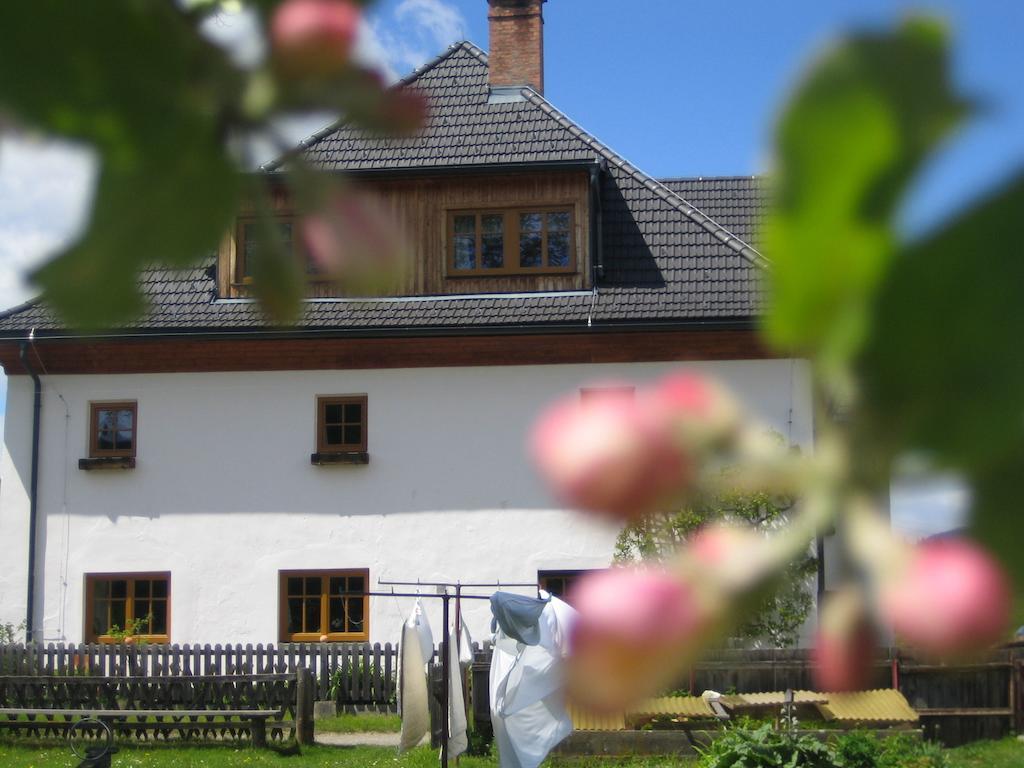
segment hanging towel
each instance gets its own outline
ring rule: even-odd
[[[460,631],[459,662],[464,669],[473,663],[473,641],[464,619],[460,615]]]
[[[431,628],[425,612],[423,608],[421,598],[417,597],[411,614],[406,623],[412,626],[417,632],[417,637],[421,647],[422,658],[425,664],[430,662],[434,653],[434,643]]]
[[[453,632],[449,632],[448,639],[449,669],[449,728],[448,755],[449,759],[454,758],[465,752],[468,748],[467,721],[465,703],[463,693],[463,674]]]
[[[409,619],[403,624],[400,648],[399,687],[399,704],[401,720],[401,729],[399,751],[403,752],[418,745],[430,729],[430,718],[428,704],[428,692],[425,668],[424,647],[429,647],[429,657],[433,655],[432,636],[425,616],[418,601]],[[424,637],[430,637],[430,646],[424,646]]]
[[[567,653],[570,629],[576,615],[575,610],[557,598],[551,597],[545,604],[528,636],[536,635],[537,643],[530,645],[516,640],[505,633],[500,626],[495,634],[490,676],[490,704],[495,741],[498,746],[501,768],[537,768],[553,747],[572,732],[572,722],[564,702],[562,664]]]

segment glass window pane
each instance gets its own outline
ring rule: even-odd
[[[548,237],[548,264],[553,267],[563,267],[569,265],[569,237],[568,233],[561,233],[549,232]]]
[[[115,433],[115,448],[118,450],[130,450],[132,447],[133,439],[133,435],[132,431],[119,430]]]
[[[125,629],[125,620],[126,614],[124,601],[112,601],[110,604],[110,623],[111,627],[116,626],[121,629]]]
[[[481,266],[484,268],[501,268],[503,265],[503,250],[504,240],[502,236],[497,236],[487,235],[482,237],[482,243]]]
[[[302,579],[298,577],[289,577],[287,580],[287,595],[302,595]]]
[[[317,596],[321,594],[321,584],[322,582],[320,577],[306,577],[305,582],[305,594],[308,595]]]
[[[329,628],[331,632],[342,632],[346,631],[345,627],[344,610],[344,600],[341,598],[331,598],[329,606]]]
[[[133,426],[133,411],[126,409],[117,410],[117,429],[122,430],[132,430]]]
[[[338,595],[342,593],[346,590],[346,580],[342,577],[331,577],[329,581],[329,594],[334,595]]]
[[[474,269],[476,264],[475,253],[476,246],[475,241],[475,237],[457,236],[455,239],[455,254],[454,265],[456,269]]]
[[[150,634],[167,634],[167,604],[163,601],[156,601],[151,604],[151,609]]]
[[[152,582],[152,596],[160,598],[166,598],[168,594],[168,581],[165,579],[160,579]]]
[[[363,577],[350,577],[348,580],[348,588],[350,592],[356,592],[360,593],[366,590]]]
[[[289,633],[302,632],[302,598],[288,598],[288,625],[287,630]]]
[[[325,423],[337,424],[342,421],[343,408],[341,404],[327,404],[325,407]]]
[[[357,445],[361,444],[362,436],[362,429],[360,425],[356,424],[357,425],[349,425],[344,427],[344,443],[348,445]]]
[[[363,627],[363,600],[360,598],[349,598],[347,601],[347,612],[348,624],[347,631],[356,632],[362,631]]]
[[[351,403],[344,406],[344,419],[348,424],[362,422],[362,405],[358,403]]]
[[[566,231],[569,229],[570,215],[568,212],[554,212],[547,214],[547,225],[549,231]]]
[[[458,234],[462,234],[475,235],[475,215],[469,214],[471,215],[459,215],[454,217],[454,231]]]
[[[542,217],[540,213],[520,213],[520,230],[523,232],[540,232],[542,228]]]
[[[109,629],[108,614],[110,605],[108,600],[95,600],[94,607],[93,625],[92,630],[95,635],[102,635],[107,633]]]
[[[97,410],[97,424],[99,430],[112,430],[114,426],[114,411],[106,409]]]
[[[109,581],[95,581],[93,587],[94,597],[98,599],[101,598],[105,598],[109,596]]]
[[[307,599],[304,601],[305,605],[305,622],[304,631],[309,632],[320,632],[320,599]]]
[[[111,431],[102,431],[98,433],[97,440],[97,448],[101,450],[113,450],[115,446],[114,433]]]
[[[522,233],[520,236],[520,267],[538,267],[542,266],[542,238],[540,233]]]
[[[486,235],[501,235],[503,232],[504,218],[504,214],[486,214],[481,217],[481,225],[482,233]]]
[[[341,426],[328,426],[325,431],[325,440],[328,445],[340,445],[344,442],[342,437],[343,431]]]
[[[115,598],[125,598],[127,595],[127,581],[120,579],[110,581],[111,595]]]
[[[135,585],[135,598],[148,598],[150,595],[150,586],[151,582],[147,580],[136,580]]]

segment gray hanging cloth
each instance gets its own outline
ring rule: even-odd
[[[539,619],[550,598],[545,599],[533,598],[511,593],[498,591],[489,598],[493,616],[491,627],[493,633],[498,626],[509,637],[528,645],[537,645],[540,640]]]

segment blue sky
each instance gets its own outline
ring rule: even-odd
[[[546,95],[554,104],[603,141],[653,176],[743,175],[763,172],[769,168],[771,125],[785,95],[809,60],[839,33],[852,27],[892,25],[914,8],[938,14],[950,20],[955,42],[954,73],[957,84],[984,104],[983,111],[943,150],[918,181],[903,218],[907,231],[920,231],[1024,163],[1024,46],[1019,38],[1024,28],[1024,3],[1017,0],[937,0],[914,4],[881,0],[745,0],[709,2],[686,0],[551,0],[546,5]],[[86,152],[33,137],[0,140],[0,305],[8,307],[32,295],[20,276],[74,234],[86,215],[93,164]],[[361,46],[363,55],[396,77],[442,51],[451,42],[465,38],[487,48],[486,0],[379,0],[368,17]],[[954,520],[963,495],[955,489],[943,495],[929,490],[927,505],[935,528]],[[907,530],[927,529],[909,496],[898,501],[907,511]],[[228,18],[218,32],[228,39],[245,40],[245,24]],[[290,129],[297,137],[318,129],[319,119],[297,121]],[[7,387],[0,376],[0,395]]]

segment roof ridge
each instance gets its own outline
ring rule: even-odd
[[[751,175],[709,175],[687,176],[668,176],[657,179],[658,181],[665,182],[705,181],[745,180],[760,180],[768,178],[766,174],[755,174]]]
[[[730,249],[743,256],[756,266],[767,267],[770,262],[756,249],[649,174],[642,171],[577,124],[531,87],[521,88],[525,98],[543,111],[566,129],[643,186],[674,207]]]
[[[461,40],[450,45],[443,51],[388,87],[389,90],[407,86],[414,82],[446,60],[460,50],[464,50],[482,63],[487,65],[487,54],[469,40]],[[270,172],[278,170],[285,161],[295,155],[309,149],[314,145],[339,129],[345,124],[346,118],[342,116],[300,141],[281,156],[259,166],[258,170],[262,172]]]

